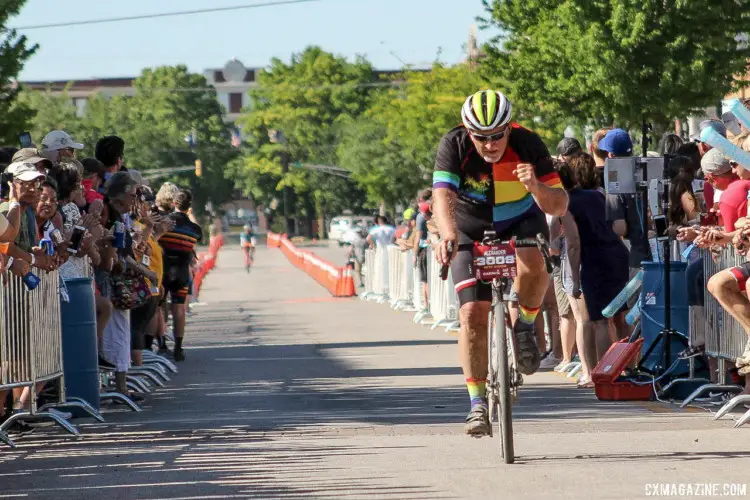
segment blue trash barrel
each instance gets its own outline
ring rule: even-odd
[[[664,367],[664,344],[661,340],[648,357],[643,359],[642,367],[655,372],[657,367],[667,368],[674,363],[679,353],[685,349],[688,344],[689,332],[689,311],[687,295],[686,270],[688,264],[681,262],[671,262],[670,274],[671,304],[671,309],[670,327],[680,333],[677,337],[673,336],[670,345],[670,360],[668,366]],[[643,356],[657,339],[664,326],[664,303],[665,295],[664,268],[663,263],[643,262],[644,277],[641,293],[641,324],[644,341],[642,354]],[[682,360],[671,373],[671,377],[685,375],[689,370],[689,365],[687,360]]]
[[[63,365],[66,393],[67,397],[77,397],[84,400],[99,411],[100,403],[96,317],[94,294],[91,278],[77,278],[65,280],[70,302],[61,301],[62,343],[63,351]],[[75,407],[70,409],[74,417],[78,418],[89,417],[88,413]]]

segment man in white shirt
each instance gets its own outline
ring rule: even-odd
[[[387,246],[395,242],[395,228],[389,224],[389,222],[386,216],[379,215],[376,219],[376,225],[371,229],[367,239],[368,243],[372,246]]]

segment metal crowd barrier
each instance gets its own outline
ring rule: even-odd
[[[0,288],[0,372],[0,389],[25,388],[29,390],[29,410],[15,413],[0,426],[0,439],[11,446],[15,446],[5,432],[15,421],[49,419],[73,435],[79,435],[78,430],[64,419],[54,413],[45,411],[50,408],[75,406],[83,409],[102,422],[102,417],[86,402],[77,398],[66,398],[63,374],[60,304],[60,279],[56,270],[49,273],[41,272],[39,285],[32,291],[27,290],[21,278],[9,273],[2,275],[3,284]],[[59,380],[59,401],[37,408],[37,384],[49,382]]]
[[[748,340],[748,336],[744,329],[718,302],[706,289],[704,295],[704,307],[691,307],[691,323],[690,342],[691,346],[705,345],[705,356],[716,359],[718,368],[717,383],[706,383],[695,390],[680,406],[685,407],[699,397],[710,392],[719,393],[739,393],[744,389],[739,385],[727,383],[726,376],[726,361],[733,362],[742,355]],[[702,251],[703,267],[706,285],[713,275],[726,269],[743,264],[748,258],[737,254],[733,246],[726,246],[716,257],[708,250]],[[750,402],[750,395],[740,395],[732,398],[713,416],[715,420],[721,418],[739,404]],[[750,420],[750,410],[734,424],[738,427]]]
[[[451,276],[445,282],[439,278],[439,266],[435,260],[431,249],[427,249],[429,304],[424,304],[422,280],[419,275],[419,267],[414,265],[414,254],[413,250],[403,251],[396,245],[365,250],[365,286],[360,298],[364,300],[372,300],[381,303],[388,302],[393,309],[416,313],[413,320],[417,323],[431,325],[433,329],[440,327],[453,331],[458,328],[458,300]]]
[[[365,260],[363,272],[364,276],[364,290],[360,295],[361,300],[373,300],[375,297],[375,280],[374,276],[376,272],[375,257],[375,250],[369,248],[365,250]]]
[[[416,311],[413,307],[413,286],[414,282],[413,261],[413,251],[403,251],[397,246],[388,246],[389,288],[391,292],[391,307],[397,310],[412,311]]]

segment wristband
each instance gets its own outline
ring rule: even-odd
[[[10,256],[7,261],[6,264],[6,269],[10,269],[12,266],[14,262],[14,258],[11,256]]]
[[[34,266],[36,261],[35,256],[32,252],[31,255],[31,261],[30,265],[33,266]]]
[[[14,208],[20,208],[20,206],[21,206],[19,202],[15,201],[16,202],[10,202],[9,206],[9,210],[11,210]]]

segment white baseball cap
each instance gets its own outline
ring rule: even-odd
[[[45,178],[46,176],[38,170],[35,164],[21,161],[22,162],[14,162],[7,167],[6,172],[13,175],[14,180],[26,181],[26,182],[35,180],[41,178]]]
[[[69,134],[61,130],[54,130],[47,134],[42,141],[42,149],[46,151],[54,151],[69,148],[80,150],[84,148],[83,144],[74,141]]]

